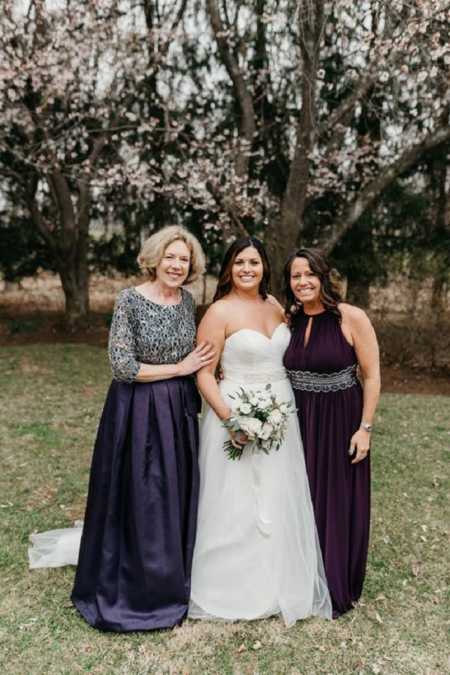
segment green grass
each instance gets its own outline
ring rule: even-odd
[[[447,641],[449,624],[446,567],[449,521],[447,460],[450,441],[450,397],[384,395],[380,406],[373,449],[373,522],[368,575],[360,606],[337,622],[309,620],[287,630],[279,619],[229,624],[187,622],[177,630],[127,635],[102,634],[90,628],[79,617],[69,601],[74,572],[73,568],[28,571],[27,562],[28,533],[68,525],[83,516],[91,448],[109,377],[104,350],[80,345],[38,345],[3,349],[0,364],[1,419],[0,524],[0,658],[2,674],[37,675],[89,673],[135,675],[156,674],[307,674],[330,673],[436,674],[449,672]]]

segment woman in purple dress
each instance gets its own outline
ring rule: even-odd
[[[198,242],[188,231],[175,225],[159,231],[145,242],[138,260],[142,269],[148,273],[148,280],[139,286],[122,290],[117,301],[110,330],[109,353],[114,379],[110,387],[97,435],[92,464],[86,513],[72,598],[76,607],[88,623],[101,630],[122,631],[148,630],[172,627],[181,622],[187,613],[190,591],[191,566],[195,533],[199,482],[197,457],[199,397],[192,374],[209,362],[214,354],[207,342],[194,348],[196,330],[194,299],[182,286],[204,270],[204,257]]]
[[[361,595],[365,574],[368,547],[370,516],[370,470],[369,453],[372,425],[380,391],[379,354],[375,332],[366,314],[359,308],[342,302],[339,291],[333,282],[330,268],[322,253],[316,249],[300,249],[288,259],[285,271],[287,309],[292,335],[284,360],[294,391],[304,447],[307,471],[328,584],[333,603],[333,616],[337,617],[351,609]],[[362,377],[362,387],[356,372]]]

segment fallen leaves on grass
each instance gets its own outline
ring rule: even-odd
[[[413,560],[411,564],[411,570],[414,577],[418,577],[420,576],[422,571],[421,562],[420,560]]]
[[[33,360],[27,356],[22,356],[19,363],[19,367],[22,374],[27,375],[45,375],[50,373],[49,369],[45,367]]]
[[[43,485],[33,491],[26,503],[26,510],[34,510],[38,508],[42,508],[52,503],[53,502],[58,491],[57,487],[54,485]]]

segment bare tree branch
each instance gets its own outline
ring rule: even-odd
[[[227,33],[222,22],[218,5],[216,0],[207,0],[207,5],[211,23],[219,51],[220,55],[232,82],[241,115],[239,132],[240,138],[244,141],[238,151],[235,164],[237,176],[243,177],[247,176],[249,163],[248,152],[253,142],[254,135],[256,130],[255,113],[252,96],[248,88],[245,78],[233,53],[228,41]]]
[[[172,23],[171,30],[173,32],[175,31],[182,19],[186,9],[187,3],[188,0],[182,0],[180,4],[180,6]]]
[[[61,218],[61,225],[67,236],[71,237],[76,234],[76,221],[70,188],[66,178],[62,174],[55,166],[52,171],[47,175],[47,180],[54,196],[56,205],[59,211]]]
[[[221,194],[220,190],[217,190],[213,182],[208,180],[207,186],[208,190],[213,197],[216,203],[221,208],[228,214],[235,227],[235,229],[241,236],[248,237],[249,233],[243,224],[235,210],[230,200],[225,200]]]
[[[424,139],[404,151],[400,157],[375,178],[361,191],[356,199],[348,208],[334,228],[332,234],[322,246],[326,253],[330,253],[342,238],[355,224],[361,216],[375,201],[389,185],[403,173],[415,165],[425,153],[444,144],[450,140],[450,126],[445,126],[438,129]]]
[[[43,216],[40,210],[37,202],[36,195],[39,184],[39,177],[35,173],[27,183],[25,193],[25,198],[33,223],[49,247],[53,254],[56,254],[57,248],[57,244],[55,238],[52,234],[52,229],[50,225]]]
[[[376,68],[374,67],[368,69],[359,81],[353,90],[331,114],[323,124],[318,128],[318,138],[320,139],[327,135],[331,130],[332,134],[327,143],[328,146],[332,146],[341,134],[336,129],[337,126],[346,123],[349,115],[352,115],[356,104],[365,96],[375,83],[378,75]]]
[[[89,156],[89,168],[87,174],[86,179],[80,179],[78,182],[79,195],[78,202],[78,223],[79,227],[82,232],[88,233],[90,220],[91,194],[90,170],[96,162],[107,142],[105,134],[95,140],[92,150]]]
[[[142,6],[143,8],[146,25],[149,32],[154,30],[156,26],[160,26],[163,20],[160,12],[158,3],[153,0],[143,0]],[[184,16],[188,0],[181,0],[180,5],[170,26],[169,33],[172,36]],[[168,39],[162,44],[160,43],[157,45],[160,62],[165,57],[169,49],[172,40]]]

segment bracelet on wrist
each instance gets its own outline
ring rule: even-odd
[[[369,433],[372,432],[373,429],[373,425],[362,421],[359,427]]]

